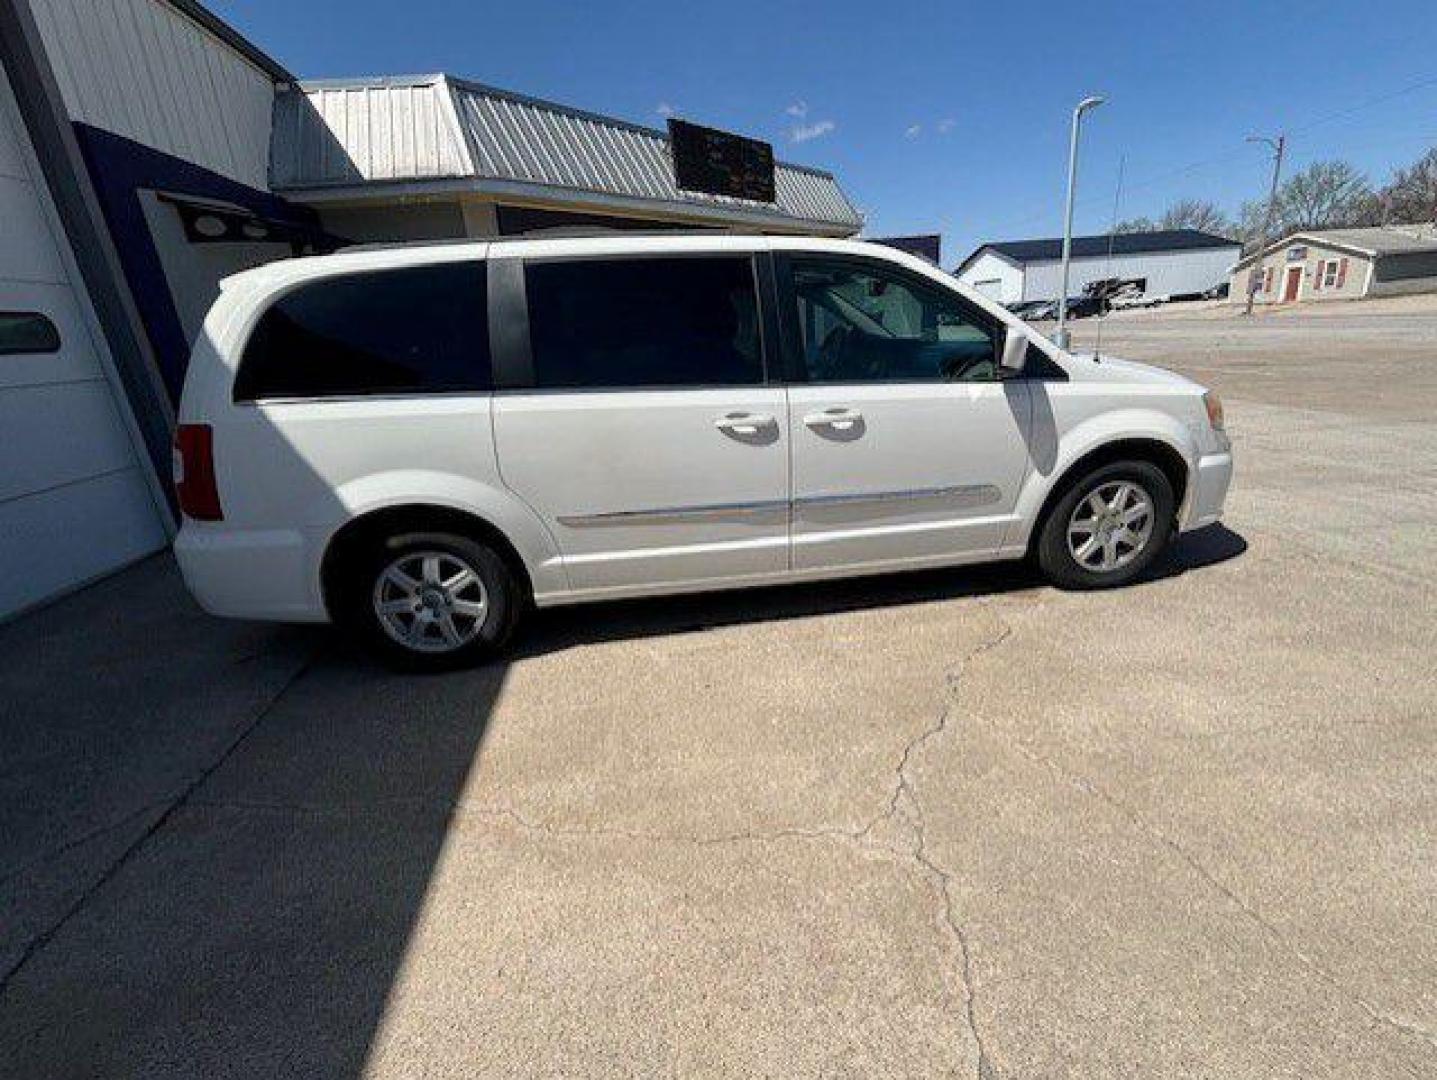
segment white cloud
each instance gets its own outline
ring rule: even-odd
[[[916,139],[921,133],[921,124],[915,123],[906,128],[904,132],[905,139]]]
[[[674,106],[666,101],[662,101],[655,107],[655,113],[660,116],[666,118],[676,115],[676,110]]]
[[[937,121],[935,126],[938,134],[949,134],[956,126],[956,121],[952,118],[944,118]]]
[[[788,105],[784,110],[785,114],[796,118],[801,119],[807,116],[809,110],[809,106],[805,101],[799,100]]]
[[[796,125],[790,129],[791,140],[796,143],[801,143],[825,136],[836,130],[836,123],[830,120],[821,120],[812,124]]]

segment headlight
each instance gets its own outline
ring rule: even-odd
[[[1221,398],[1214,392],[1208,391],[1203,394],[1203,399],[1209,421],[1212,428],[1219,431],[1224,430],[1224,413]]]

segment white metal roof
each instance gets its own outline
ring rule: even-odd
[[[777,164],[775,205],[682,191],[675,185],[667,137],[664,132],[438,74],[412,77],[306,82],[277,94],[270,179],[274,190],[301,195],[367,189],[380,184],[422,185],[427,190],[446,180],[453,189],[565,199],[566,193],[597,207],[642,208],[730,220],[741,224],[787,226],[846,236],[858,230],[862,220],[829,173],[784,163]]]

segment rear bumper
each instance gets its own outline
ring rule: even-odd
[[[1198,461],[1191,480],[1191,488],[1188,495],[1186,512],[1179,524],[1180,530],[1185,531],[1199,528],[1216,522],[1221,518],[1233,471],[1233,460],[1230,450],[1201,456]]]
[[[311,547],[301,533],[288,530],[234,530],[186,521],[175,541],[174,551],[187,587],[201,607],[215,615],[232,618],[294,622],[328,622],[320,589],[316,561],[310,557]]]

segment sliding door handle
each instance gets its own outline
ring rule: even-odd
[[[827,409],[821,412],[806,414],[803,419],[804,424],[811,428],[830,428],[837,431],[851,431],[861,424],[863,417],[861,412],[856,409],[841,406]]]
[[[728,434],[751,437],[763,434],[777,427],[776,418],[769,414],[736,411],[721,416],[714,421],[715,427]]]

